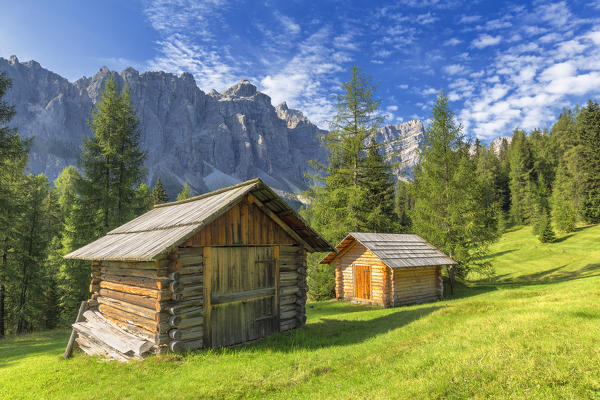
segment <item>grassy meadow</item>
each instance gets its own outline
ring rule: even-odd
[[[8,338],[0,341],[0,399],[81,399],[141,399],[262,398],[285,399],[305,398],[368,399],[405,398],[490,398],[565,399],[600,398],[600,226],[591,226],[561,237],[553,244],[540,244],[528,227],[509,231],[492,249],[490,259],[496,267],[496,279],[473,280],[468,286],[458,288],[453,298],[434,303],[391,309],[346,304],[330,301],[309,304],[307,326],[299,330],[274,335],[253,343],[232,348],[158,357],[127,364],[103,361],[78,354],[67,362],[60,359],[70,331],[60,330]]]

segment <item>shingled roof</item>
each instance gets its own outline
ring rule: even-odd
[[[315,251],[332,251],[331,246],[302,220],[295,211],[270,188],[259,179],[255,179],[233,186],[180,201],[158,205],[148,212],[117,228],[95,241],[66,255],[67,259],[126,261],[151,261],[166,253],[172,248],[180,244],[224,213],[245,196],[251,194],[286,224]]]
[[[356,240],[376,255],[383,263],[392,268],[411,267],[456,264],[456,262],[419,236],[414,234],[394,234],[366,233],[350,232],[336,247],[337,251],[329,253],[325,258],[320,261],[321,264],[328,264],[334,260],[337,254],[353,244]]]

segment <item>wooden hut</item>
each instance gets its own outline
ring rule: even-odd
[[[338,299],[377,304],[386,307],[433,301],[443,298],[441,266],[456,264],[453,260],[417,235],[407,234],[349,233],[345,239],[337,245],[336,251],[330,253],[319,263],[335,265],[335,291]]]
[[[105,236],[65,256],[69,259],[92,260],[91,309],[74,326],[79,346],[87,353],[109,355],[116,349],[120,356],[137,356],[146,351],[155,352],[167,348],[173,351],[211,347],[228,346],[253,340],[272,333],[302,326],[305,322],[306,280],[306,252],[331,251],[331,246],[305,223],[290,206],[261,181],[257,179],[181,201],[157,205],[150,211],[111,231]],[[121,343],[136,340],[144,342],[128,347]]]

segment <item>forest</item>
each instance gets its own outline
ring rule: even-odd
[[[459,262],[449,279],[467,279],[470,273],[491,277],[495,273],[486,258],[490,247],[507,228],[530,224],[540,243],[553,242],[556,231],[571,232],[579,225],[600,223],[600,105],[590,100],[587,105],[564,109],[550,130],[514,130],[511,141],[504,139],[498,147],[486,146],[466,135],[449,106],[447,97],[441,91],[434,107],[413,180],[394,180],[393,170],[398,166],[381,156],[380,150],[385,143],[376,143],[375,135],[384,120],[375,96],[376,86],[359,68],[353,67],[348,81],[344,82],[337,98],[337,109],[328,133],[322,139],[330,154],[328,165],[313,163],[314,173],[306,176],[311,185],[304,195],[309,200],[299,213],[332,244],[337,244],[349,231],[417,233]],[[109,79],[89,121],[92,135],[84,140],[79,159],[79,168],[69,165],[53,183],[44,176],[27,174],[28,151],[32,141],[22,139],[10,122],[15,108],[2,100],[12,82],[2,73],[0,83],[0,337],[72,324],[81,301],[89,297],[90,266],[88,262],[64,260],[62,256],[86,244],[158,204],[169,200],[159,178],[151,189],[143,183],[145,153],[141,146],[139,124],[126,87],[119,92],[114,81]],[[310,259],[308,275],[309,295],[313,300],[333,296],[333,272],[329,266],[318,265],[319,254]],[[191,195],[187,183],[177,199],[185,199]]]

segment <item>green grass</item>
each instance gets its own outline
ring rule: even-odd
[[[478,281],[467,287],[460,287],[454,299],[416,306],[387,309],[338,303],[334,301],[315,303],[308,308],[309,320],[305,328],[272,336],[250,344],[229,349],[197,352],[180,356],[174,355],[125,364],[105,362],[79,354],[67,362],[60,359],[69,333],[66,329],[0,340],[0,399],[79,398],[94,399],[117,398],[167,399],[174,398],[242,398],[309,399],[462,398],[600,398],[600,226],[584,228],[551,244],[539,244],[527,227],[509,232],[493,247],[491,260],[496,267],[497,277],[495,281]]]

